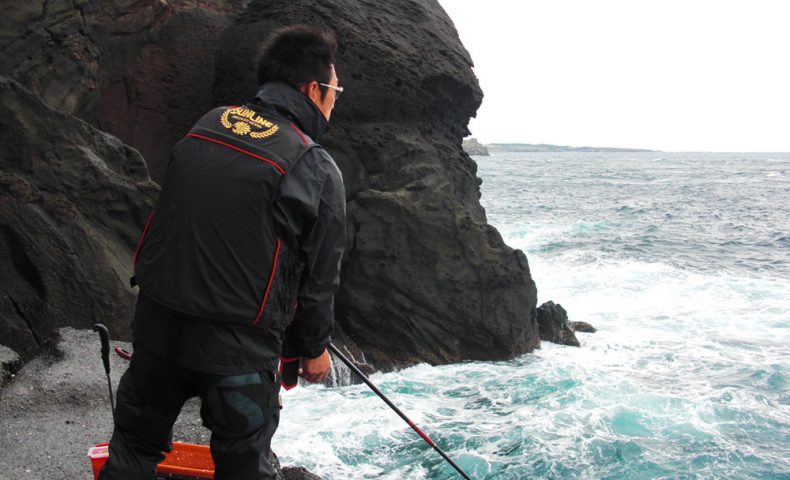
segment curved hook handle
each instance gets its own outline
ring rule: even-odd
[[[109,353],[110,349],[109,338],[109,332],[106,326],[100,323],[98,323],[93,325],[93,330],[99,333],[101,344],[101,353],[102,359],[104,366],[105,370],[109,375],[110,369],[110,364]]]

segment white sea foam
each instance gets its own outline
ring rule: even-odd
[[[525,171],[524,162],[530,162],[531,183],[563,171],[572,185],[558,193],[557,201],[570,208],[559,210],[548,196],[539,207],[521,201],[531,191],[511,182],[496,197],[500,203],[485,207],[509,245],[527,251],[540,302],[552,300],[565,306],[572,320],[588,321],[599,329],[595,334],[578,333],[581,349],[544,343],[539,351],[504,363],[473,362],[437,367],[422,365],[372,377],[382,390],[475,478],[502,479],[541,478],[790,478],[790,280],[782,263],[790,260],[787,250],[770,258],[773,270],[739,257],[738,244],[745,232],[755,232],[760,243],[783,235],[782,218],[760,203],[750,204],[728,197],[731,187],[711,187],[698,163],[669,156],[659,162],[645,161],[661,172],[640,183],[642,163],[614,155],[615,167],[602,157],[590,161],[609,172],[606,182],[619,176],[631,176],[630,183],[609,183],[610,196],[592,202],[583,198],[598,185],[584,170],[592,167],[585,157],[567,157],[568,169],[561,170],[557,159],[524,155],[508,163],[507,158],[479,159],[503,182]],[[302,464],[327,478],[452,479],[452,470],[363,384],[338,388],[302,387],[286,393],[281,427],[272,444],[286,464]],[[672,178],[673,195],[666,200],[641,196],[653,178]],[[742,168],[743,158],[720,164],[718,156],[704,159],[717,176],[737,175]],[[660,223],[665,216],[674,237],[659,249],[641,248],[638,239],[648,234],[656,245],[668,241]],[[759,165],[739,185],[760,190],[765,173]],[[704,193],[722,206],[705,210],[695,204]],[[731,238],[727,222],[751,226]],[[733,242],[731,247],[716,251],[719,239]],[[483,186],[497,188],[497,182],[486,176]],[[740,204],[744,219],[732,218]],[[687,165],[699,171],[683,177]],[[657,232],[643,227],[657,223]]]

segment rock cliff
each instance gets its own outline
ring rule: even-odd
[[[0,302],[0,343],[9,347],[25,359],[29,359],[56,328],[65,325],[89,328],[96,322],[110,323],[118,334],[128,334],[129,313],[137,295],[128,285],[132,257],[140,229],[159,189],[149,178],[142,157],[115,137],[100,131],[80,120],[53,110],[16,82],[0,76],[0,277],[4,286]]]
[[[347,186],[349,247],[343,265],[342,285],[337,297],[337,339],[358,359],[386,369],[419,362],[444,363],[467,359],[503,359],[531,350],[540,342],[535,311],[536,293],[525,254],[506,246],[481,207],[476,166],[460,146],[482,97],[468,57],[449,18],[435,0],[333,0],[278,2],[266,0],[116,0],[104,2],[49,0],[42,3],[16,2],[6,7],[0,26],[0,72],[23,83],[57,114],[11,83],[4,82],[2,146],[15,153],[2,152],[2,282],[12,290],[0,300],[2,330],[22,339],[10,346],[23,355],[57,325],[83,325],[99,318],[116,326],[128,325],[134,293],[126,288],[135,241],[156,191],[142,164],[140,151],[154,180],[161,180],[171,146],[204,111],[215,105],[247,101],[255,91],[254,63],[259,43],[276,27],[292,23],[320,24],[336,31],[340,47],[337,69],[346,93],[336,107],[329,132],[320,140],[341,166]],[[76,116],[102,130],[92,130]]]
[[[477,139],[473,138],[463,139],[462,147],[467,154],[475,156],[489,156],[490,154],[486,145],[481,144]]]

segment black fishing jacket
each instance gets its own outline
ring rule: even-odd
[[[201,345],[194,361],[209,367],[215,349],[229,366],[215,374],[247,369],[257,356],[248,351],[258,349],[262,357],[280,353],[282,334],[286,328],[292,355],[318,357],[328,345],[334,317],[333,298],[339,283],[340,263],[345,246],[345,197],[341,173],[329,154],[313,141],[328,126],[321,112],[309,99],[288,85],[276,82],[264,85],[251,104],[217,108],[203,116],[174,148],[158,203],[144,231],[135,256],[135,277],[144,296],[195,321],[194,329],[185,321],[186,336]],[[228,358],[227,348],[246,349],[237,359]]]

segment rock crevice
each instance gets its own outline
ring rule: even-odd
[[[3,222],[22,238],[31,263],[42,273],[45,297],[13,266],[17,253],[3,258],[13,296],[39,335],[59,325],[83,326],[99,318],[125,337],[135,293],[119,282],[131,273],[131,254],[157,192],[137,151],[141,152],[153,180],[161,180],[172,146],[204,112],[217,105],[248,101],[256,93],[255,66],[259,45],[275,28],[292,23],[318,24],[335,30],[340,48],[336,69],[347,92],[337,104],[328,133],[320,141],[335,158],[345,177],[348,205],[348,243],[336,305],[337,340],[379,369],[397,368],[418,362],[445,363],[465,359],[502,360],[534,349],[540,341],[535,311],[536,291],[525,255],[508,247],[485,218],[475,164],[460,146],[483,95],[471,68],[472,62],[447,15],[435,0],[340,0],[332,2],[275,2],[271,0],[136,1],[82,2],[50,0],[43,5],[16,4],[1,21],[5,34],[0,40],[0,71],[31,88],[5,87],[0,105],[9,115],[1,135],[3,180],[10,187],[0,211]],[[13,305],[0,298],[0,310],[15,316]],[[32,350],[21,342],[12,347],[25,356]],[[31,99],[37,97],[58,113]]]

